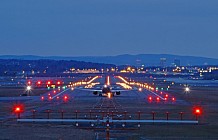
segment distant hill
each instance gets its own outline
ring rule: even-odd
[[[104,70],[109,69],[112,67],[116,67],[116,65],[110,64],[96,63],[79,61],[71,60],[53,60],[47,59],[31,60],[27,60],[15,59],[15,57],[12,58],[14,59],[0,59],[0,76],[7,76],[26,75],[32,75],[55,76],[59,75],[60,77],[63,73],[64,72],[69,72],[73,67],[76,71],[78,69],[82,70],[83,69],[95,69],[99,70],[106,69]]]
[[[218,65],[218,59],[208,58],[203,57],[187,56],[172,55],[166,54],[143,54],[135,55],[123,54],[125,55],[111,56],[93,56],[75,57],[71,57],[51,56],[47,57],[28,55],[23,56],[9,55],[4,55],[0,56],[0,59],[13,59],[32,60],[44,59],[61,60],[72,60],[89,62],[98,63],[103,63],[119,65],[142,65],[142,64],[146,66],[159,66],[160,64],[160,58],[166,58],[166,65],[168,66],[172,65],[172,64],[176,58],[177,59],[180,60],[182,66],[183,64],[184,66],[191,65]]]

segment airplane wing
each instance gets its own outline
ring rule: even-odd
[[[98,89],[88,88],[75,88],[79,90],[89,91],[93,91],[102,92],[102,89]],[[136,90],[134,89],[125,89],[127,90],[123,89],[112,89],[111,92],[118,92],[131,91]]]
[[[122,92],[129,91],[133,91],[131,89],[129,90],[122,90],[116,89],[112,89],[111,92]]]
[[[101,89],[97,89],[85,88],[75,88],[78,90],[89,91],[91,91],[95,92],[93,91],[102,92],[102,90]]]

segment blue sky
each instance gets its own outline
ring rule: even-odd
[[[0,55],[22,55],[59,56],[101,56],[125,54],[169,54],[188,55],[209,57],[214,58],[218,58],[218,0],[0,0]]]

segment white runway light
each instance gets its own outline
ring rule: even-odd
[[[31,90],[31,86],[27,86],[26,90],[27,88],[27,91],[29,91]]]

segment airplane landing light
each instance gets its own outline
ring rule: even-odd
[[[110,100],[111,96],[111,93],[108,93],[108,97]]]
[[[195,113],[196,119],[197,121],[198,119],[198,118],[202,113],[202,108],[199,107],[195,107],[193,113],[194,115]]]

